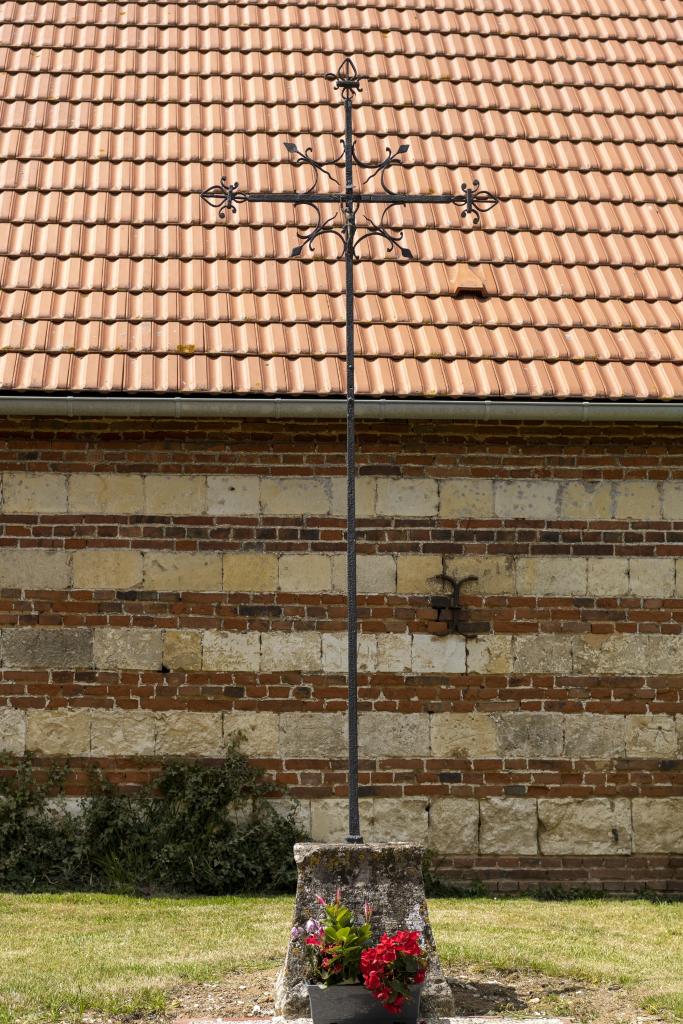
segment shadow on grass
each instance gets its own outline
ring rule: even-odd
[[[482,1016],[522,1010],[527,1009],[527,1004],[512,987],[494,982],[465,981],[449,978],[449,983],[454,997],[456,1013],[460,1016]]]

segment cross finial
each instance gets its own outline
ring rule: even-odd
[[[336,73],[329,73],[325,75],[326,80],[335,81],[335,89],[340,89],[344,100],[352,99],[355,92],[361,92],[361,78],[353,62],[350,58],[346,58],[339,67]]]

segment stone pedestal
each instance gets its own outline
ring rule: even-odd
[[[429,1017],[448,1017],[454,1014],[453,996],[441,969],[428,916],[422,872],[422,848],[411,844],[307,844],[295,845],[294,854],[298,869],[298,878],[293,925],[303,926],[309,918],[318,918],[321,909],[315,896],[320,895],[328,902],[333,902],[337,888],[341,889],[342,902],[360,918],[365,899],[375,908],[371,923],[376,940],[386,931],[390,934],[398,930],[418,930],[429,955],[429,965],[422,996],[421,1013]],[[284,965],[276,981],[275,1012],[290,1019],[310,1016],[305,984],[307,965],[305,948],[300,941],[289,943]]]

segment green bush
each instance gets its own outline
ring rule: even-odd
[[[28,755],[0,778],[0,888],[23,891],[79,889],[144,893],[182,893],[213,894],[292,891],[296,877],[292,846],[305,837],[296,823],[294,803],[286,817],[277,813],[266,799],[273,787],[237,747],[232,747],[219,765],[177,760],[166,762],[154,785],[127,792],[113,786],[97,772],[92,772],[90,792],[75,813],[63,797],[68,766],[54,766],[42,780]]]

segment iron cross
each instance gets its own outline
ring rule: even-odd
[[[355,498],[354,333],[354,263],[359,245],[368,238],[378,235],[388,243],[387,253],[395,249],[403,259],[412,259],[412,252],[402,244],[403,232],[385,219],[393,208],[410,204],[451,205],[462,208],[462,218],[473,214],[473,222],[478,224],[481,214],[499,203],[496,197],[480,188],[477,179],[470,188],[463,184],[461,194],[420,195],[393,192],[385,181],[386,171],[403,164],[402,158],[410,147],[401,143],[394,152],[387,146],[385,159],[375,162],[363,162],[356,153],[353,132],[353,102],[355,94],[361,91],[361,79],[352,60],[346,58],[336,73],[324,75],[342,93],[345,115],[345,131],[340,156],[333,160],[316,161],[310,148],[303,152],[292,142],[284,143],[295,167],[308,166],[313,172],[313,183],[306,192],[252,193],[241,191],[237,183],[228,184],[228,177],[222,177],[219,185],[213,186],[201,193],[201,198],[218,210],[220,218],[237,211],[237,205],[247,202],[288,203],[312,208],[317,218],[313,228],[298,231],[299,243],[292,251],[292,257],[301,256],[305,248],[313,253],[315,240],[324,235],[333,235],[339,240],[345,264],[347,455],[347,521],[348,725],[348,796],[349,826],[347,843],[362,843],[359,815],[358,772],[357,644],[356,529]],[[375,221],[368,218],[357,236],[356,215],[360,204],[385,204],[383,214]],[[320,173],[339,185],[329,168],[344,168],[344,191],[316,191]],[[378,179],[382,192],[357,191],[354,182],[354,167],[370,172],[362,184]],[[329,217],[322,214],[318,204],[330,204],[341,209],[341,223],[335,223],[337,210]]]

